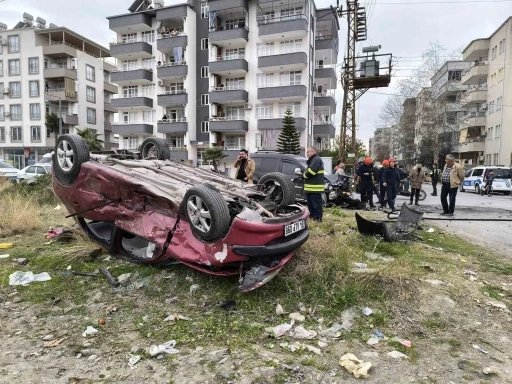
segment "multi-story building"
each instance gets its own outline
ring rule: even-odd
[[[461,127],[460,147],[466,152],[461,152],[461,158],[469,165],[481,164],[494,165],[512,165],[512,109],[508,106],[512,105],[512,81],[507,71],[512,67],[512,17],[510,17],[488,38],[473,40],[463,51],[464,58],[470,65],[463,75],[462,82],[470,87],[463,99],[466,106],[471,106],[473,110],[468,117],[467,126]]]
[[[368,145],[369,151],[369,155],[372,159],[376,157],[375,149],[376,151],[375,143],[375,139],[376,138],[373,137],[369,138],[369,147]]]
[[[428,143],[428,145],[432,145],[432,141],[431,139],[435,133],[435,119],[436,121],[434,106],[434,102],[432,98],[432,92],[430,87],[424,87],[418,94],[416,98],[416,115],[414,139],[415,151],[415,157],[418,159],[422,158],[422,150],[424,143]]]
[[[372,157],[374,160],[381,161],[390,157],[393,153],[392,140],[393,140],[392,133],[392,128],[382,127],[383,128],[378,128],[374,131],[374,135],[373,139],[374,143],[374,151],[373,149]]]
[[[253,152],[259,149],[275,149],[285,111],[291,110],[295,119],[295,126],[302,133],[301,142],[302,147],[313,144],[324,148],[336,134],[331,118],[336,111],[334,92],[336,88],[336,75],[334,67],[337,61],[339,24],[331,9],[318,10],[310,0],[289,1],[235,0],[196,1],[165,6],[162,0],[145,1],[136,0],[126,13],[108,18],[110,29],[117,33],[116,41],[111,44],[111,54],[118,59],[118,70],[112,74],[112,80],[119,85],[119,97],[111,102],[119,111],[119,120],[113,124],[113,131],[120,135],[120,147],[125,148],[136,148],[145,137],[154,135],[166,139],[170,146],[173,158],[190,160],[202,164],[204,151],[212,145],[221,145],[228,157],[224,162],[231,163],[243,147]]]
[[[431,88],[435,109],[437,121],[437,143],[436,148],[437,154],[436,159],[440,154],[453,153],[458,153],[459,131],[459,122],[461,119],[466,120],[464,117],[464,110],[460,104],[461,95],[467,90],[468,86],[461,84],[462,72],[470,66],[469,62],[459,61],[447,61],[431,79]]]
[[[410,169],[414,166],[415,158],[415,144],[416,110],[416,98],[406,98],[402,104],[403,110],[400,121],[400,137],[399,141],[400,145],[399,149],[400,165],[404,165],[406,169]]]
[[[45,121],[47,113],[59,113],[59,100],[61,104],[62,124],[63,133],[72,133],[75,127],[95,129],[102,136],[108,147],[113,139],[108,131],[109,126],[104,123],[112,119],[112,108],[105,117],[106,101],[117,92],[117,86],[107,83],[109,74],[114,67],[103,60],[110,56],[109,50],[82,36],[66,28],[52,25],[47,29],[44,20],[38,18],[35,24],[31,15],[24,14],[24,20],[11,29],[4,24],[0,24],[0,157],[20,168],[38,161],[44,154],[52,150],[55,144],[54,135],[46,129]]]

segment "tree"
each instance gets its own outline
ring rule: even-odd
[[[225,154],[224,155],[223,148],[219,146],[215,146],[210,148],[207,148],[204,154],[204,159],[208,161],[212,161],[212,164],[215,172],[219,172],[218,167],[218,162],[224,158],[229,156]]]
[[[95,129],[88,128],[82,129],[77,128],[76,130],[78,135],[82,137],[82,138],[86,143],[87,144],[90,151],[99,151],[103,150],[103,147],[104,141],[99,138],[100,135],[99,135]]]
[[[298,155],[301,152],[300,147],[300,140],[301,136],[295,127],[295,121],[293,116],[291,110],[288,109],[285,114],[283,121],[283,128],[278,138],[277,147],[279,152],[281,153]]]
[[[59,135],[59,117],[54,113],[49,113],[51,114],[47,114],[45,118],[45,122],[46,128],[50,130],[50,132],[54,134],[56,140],[58,133]]]

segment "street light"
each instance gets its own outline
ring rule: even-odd
[[[50,97],[54,97],[58,99],[59,101],[59,131],[58,136],[61,136],[62,134],[62,110],[61,106],[62,98],[58,96],[49,94],[49,90],[46,90],[46,95]]]

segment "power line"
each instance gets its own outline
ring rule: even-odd
[[[376,5],[415,5],[436,4],[452,4],[483,3],[492,3],[507,2],[511,2],[512,0],[468,0],[454,1],[444,0],[442,1],[431,1],[425,2],[427,1],[413,2],[376,2],[375,6]]]

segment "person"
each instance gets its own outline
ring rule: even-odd
[[[445,159],[446,163],[442,175],[441,200],[443,211],[442,215],[453,216],[454,214],[456,199],[458,188],[462,185],[464,178],[464,169],[460,164],[456,163],[453,155],[448,154]],[[449,195],[449,205],[447,200]]]
[[[401,179],[401,174],[396,161],[394,157],[390,157],[389,160],[389,168],[391,168],[395,173],[395,187],[393,190],[394,196],[393,194],[392,200],[395,201],[401,186],[402,186]]]
[[[169,119],[167,115],[165,113],[162,118],[163,122],[164,121]]]
[[[487,188],[492,187],[493,182],[494,178],[494,171],[492,170],[490,170],[486,177],[486,183],[482,192],[482,194],[487,193]]]
[[[309,147],[307,150],[307,168],[303,175],[304,181],[304,190],[311,219],[317,221],[321,222],[323,217],[323,207],[322,194],[325,193],[324,188],[325,183],[324,180],[324,165],[322,160],[317,153],[317,149],[314,147]]]
[[[361,197],[361,201],[365,206],[369,202],[371,208],[375,208],[373,200],[374,174],[372,159],[370,157],[366,157],[362,165],[357,169],[357,174],[360,179],[361,189],[360,188]]]
[[[384,210],[382,209],[386,208],[387,202],[385,198],[386,188],[383,184],[384,183],[383,179],[383,175],[386,169],[389,168],[389,159],[388,161],[387,159],[382,161],[382,167],[379,171],[379,174],[377,179],[379,184],[379,196],[380,206],[379,210]]]
[[[344,175],[344,165],[341,160],[337,160],[335,166],[332,171],[332,174],[338,174],[337,171],[341,168],[343,168],[343,172],[342,175]]]
[[[422,183],[425,181],[425,177],[421,164],[417,164],[415,168],[411,172],[409,176],[409,180],[411,181],[411,190],[409,206],[413,204],[413,197],[415,201],[415,205],[419,205],[419,198],[420,192],[422,188]]]
[[[336,175],[340,176],[344,176],[345,174],[345,167],[344,163],[340,163],[338,166],[338,169],[336,171]]]
[[[394,158],[390,158],[386,163],[390,166],[386,167],[386,166],[380,171],[381,184],[385,189],[385,200],[387,204],[388,204],[392,211],[395,211],[395,201],[397,193],[397,187],[400,183],[398,173],[394,166]]]
[[[253,179],[256,167],[254,162],[248,155],[248,150],[242,149],[239,154],[238,158],[235,162],[234,166],[236,169],[235,175],[235,179],[245,181],[250,184],[253,184]]]
[[[431,180],[433,189],[433,193],[430,195],[434,196],[437,196],[437,185],[439,181],[440,171],[438,168],[438,166],[436,162],[435,164],[434,162],[432,171],[430,173]]]
[[[374,187],[373,192],[376,194],[379,206],[382,206],[382,201],[380,195],[380,171],[382,167],[382,164],[375,166],[374,164]]]
[[[398,168],[399,177],[400,183],[401,184],[396,191],[400,190],[401,185],[403,185],[403,188],[405,192],[409,192],[410,183],[409,178],[408,180],[409,175],[404,169],[403,165],[398,165],[398,163],[395,163],[395,168]]]

